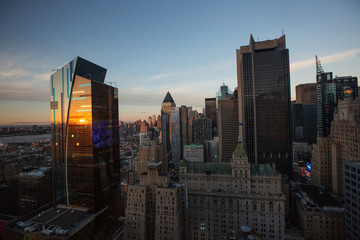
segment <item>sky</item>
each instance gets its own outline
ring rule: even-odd
[[[106,82],[115,84],[119,91],[120,120],[127,121],[144,120],[150,115],[159,114],[162,102],[168,90],[177,105],[191,106],[201,112],[207,98],[213,97],[224,82],[232,91],[237,85],[236,58],[236,49],[248,44],[251,33],[257,42],[281,37],[283,32],[286,36],[286,43],[290,56],[291,99],[295,99],[295,86],[299,84],[315,82],[315,54],[319,57],[324,70],[338,76],[360,76],[360,0],[326,1],[219,1],[203,0],[189,1],[185,0],[143,1],[93,1],[89,0],[67,1],[23,1],[1,0],[0,5],[0,125],[25,123],[40,124],[50,122],[50,76],[53,70],[61,67],[76,57],[80,56],[107,69]]]

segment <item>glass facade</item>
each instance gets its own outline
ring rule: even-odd
[[[317,82],[317,108],[318,130],[318,137],[327,137],[330,133],[330,127],[334,117],[334,113],[337,112],[337,106],[339,101],[351,97],[349,98],[355,99],[358,95],[358,84],[357,77],[337,77],[333,79],[333,75],[332,72],[322,72],[317,74],[316,78]]]
[[[274,163],[276,168],[280,173],[290,175],[291,164],[292,162],[291,155],[291,115],[290,92],[289,59],[288,50],[285,46],[285,36],[278,39],[261,42],[256,42],[251,38],[249,46],[241,47],[237,54],[238,60],[238,77],[239,99],[239,117],[240,135],[243,136],[246,149],[251,163]]]
[[[67,199],[67,204],[85,207],[95,210],[101,208],[111,194],[109,191],[112,185],[116,183],[120,172],[118,116],[118,89],[103,83],[106,71],[107,70],[78,57],[52,75],[51,80],[53,91],[52,98],[56,100],[58,95],[57,104],[53,100],[50,107],[58,109],[52,109],[52,122],[53,184],[54,196],[56,200]],[[62,72],[69,72],[69,77],[62,78]],[[61,75],[55,79],[55,75]]]

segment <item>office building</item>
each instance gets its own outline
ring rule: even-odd
[[[183,156],[183,144],[182,133],[183,135],[182,128],[182,121],[181,123],[182,115],[181,108],[175,107],[173,107],[171,113],[171,125],[170,123],[171,129],[171,142],[170,140],[171,148],[171,157],[173,162],[177,164],[179,164],[179,163]]]
[[[355,99],[358,95],[358,82],[357,77],[345,76],[347,77],[337,77],[333,78],[332,72],[324,72],[319,59],[318,59],[316,55],[316,65],[317,73],[316,77],[317,89],[317,105],[318,137],[327,137],[330,133],[330,129],[331,123],[333,119],[334,113],[337,112],[337,106],[339,101],[349,97]]]
[[[359,191],[360,187],[360,160],[356,161],[344,161],[344,177],[345,195],[344,193],[345,199],[345,225],[346,239],[351,240],[355,240],[360,238],[360,207],[359,209],[360,203],[360,195]]]
[[[183,159],[190,162],[204,162],[204,145],[200,145],[193,144],[189,145],[185,145],[183,155]]]
[[[212,123],[212,131],[214,137],[216,132],[217,134],[217,111],[216,98],[205,98],[205,114],[206,118],[210,119]]]
[[[181,105],[181,116],[182,134],[182,148],[184,148],[184,146],[189,144],[189,118],[188,116],[189,110],[190,109],[183,105]]]
[[[296,86],[296,103],[307,104],[316,104],[317,102],[317,98],[316,83],[307,83],[305,84],[301,84]]]
[[[173,107],[176,107],[176,105],[169,91],[168,91],[161,105],[161,129],[162,143],[164,143],[168,152],[171,150],[171,112]]]
[[[221,85],[217,93],[216,94],[216,99],[219,100],[224,100],[226,97],[226,95],[231,95],[233,93],[225,83],[223,83],[222,87]]]
[[[185,228],[181,225],[183,224],[185,201],[185,190],[183,186],[178,184],[174,184],[170,182],[170,177],[163,165],[167,165],[167,160],[159,154],[161,147],[153,143],[145,152],[140,148],[141,156],[141,165],[139,182],[128,186],[127,199],[127,206],[125,211],[124,230],[124,239],[149,240],[157,239],[161,240],[170,239],[178,240],[185,239],[184,235]]]
[[[188,210],[188,232],[190,239],[228,239],[229,234],[241,231],[242,227],[246,226],[255,232],[260,233],[263,239],[284,239],[285,229],[285,197],[281,190],[281,175],[268,164],[250,164],[240,141],[234,152],[231,162],[215,163],[205,163],[181,161],[180,170],[180,182],[186,184],[187,188]]]
[[[205,118],[203,116],[193,121],[192,127],[193,137],[193,143],[200,144],[207,140],[211,140],[212,138],[212,123],[211,119]]]
[[[306,104],[291,102],[292,112],[292,136],[294,142],[305,142],[311,145],[316,143],[317,131],[317,108],[316,104]]]
[[[120,169],[118,103],[118,92],[117,88],[104,84],[106,69],[105,69],[80,57],[79,56],[51,75],[51,133],[52,163],[53,199],[58,200],[65,199],[64,204],[88,208],[95,212],[101,209],[115,190],[119,181]]]
[[[205,140],[204,143],[204,148],[205,162],[219,162],[219,137],[215,137],[211,140]]]
[[[285,41],[285,34],[277,39],[259,42],[255,42],[251,34],[248,46],[242,46],[236,50],[237,60],[238,84],[239,108],[239,135],[243,137],[245,146],[247,152],[251,163],[274,163],[276,170],[283,174],[291,175],[292,154],[291,119],[290,88],[289,53]]]
[[[40,167],[39,169],[35,169],[27,172],[23,172],[19,174],[18,180],[19,194],[19,204],[22,215],[26,214],[47,204],[51,202],[52,200],[51,172],[51,168],[47,167]]]
[[[351,97],[338,103],[337,113],[334,114],[334,119],[331,125],[330,139],[331,143],[331,155],[332,177],[332,191],[338,194],[344,195],[344,161],[351,161],[360,160],[360,98],[358,96],[354,101]]]
[[[218,99],[218,125],[219,147],[219,158],[221,162],[230,162],[231,160],[233,151],[236,147],[238,136],[238,132],[235,130],[239,127],[238,118],[238,104],[237,91],[236,89],[233,95],[227,95],[222,99]]]
[[[340,101],[337,107],[337,111],[334,115],[331,124],[331,129],[329,137],[317,137],[317,144],[313,144],[311,178],[311,182],[316,185],[322,185],[338,194],[344,194],[343,169],[345,159],[346,160],[351,161],[360,159],[360,109],[360,100],[358,96],[354,101],[351,96],[350,98],[345,98],[344,101]]]
[[[304,239],[345,239],[344,222],[344,209],[340,201],[331,194],[331,192],[324,191],[316,186],[308,184],[301,184],[292,191],[292,196],[294,200],[295,216],[297,216],[297,220],[300,230],[304,237]]]

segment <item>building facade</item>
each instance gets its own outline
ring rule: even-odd
[[[318,132],[318,137],[327,137],[330,133],[330,129],[334,114],[337,110],[338,103],[339,101],[349,97],[355,99],[358,95],[358,82],[357,77],[345,76],[347,77],[337,77],[333,78],[333,72],[324,72],[324,71],[319,60],[316,55],[317,76],[316,74],[317,94],[317,110]]]
[[[260,234],[261,239],[284,239],[285,223],[285,197],[281,191],[281,176],[268,164],[250,164],[247,156],[240,142],[233,155],[231,162],[223,163],[201,163],[182,161],[180,167],[180,182],[184,184],[187,188],[188,210],[188,232],[190,239],[228,239],[229,234],[236,232],[240,232],[242,226],[247,226],[254,231]]]
[[[141,167],[139,177],[139,182],[128,186],[127,199],[127,204],[125,212],[124,231],[124,239],[143,240],[156,240],[185,239],[184,234],[185,229],[183,227],[184,220],[185,194],[183,186],[171,183],[167,170],[167,160],[161,156],[161,146],[154,144],[143,150],[144,146],[140,149]]]
[[[41,168],[27,172],[23,172],[19,174],[18,180],[19,194],[19,204],[22,214],[26,214],[34,210],[39,208],[44,205],[49,203],[52,201],[52,197],[51,168],[45,167],[41,167]]]
[[[303,184],[299,186],[292,192],[294,200],[294,206],[296,210],[297,221],[300,229],[305,239],[313,240],[318,239],[345,239],[344,222],[344,209],[340,202],[330,193],[318,188],[317,186]]]
[[[296,103],[307,104],[316,104],[317,102],[317,98],[316,83],[307,83],[305,84],[301,84],[296,86]]]
[[[214,135],[217,131],[217,111],[216,98],[205,98],[205,112],[206,118],[211,119],[212,123],[212,132]]]
[[[233,150],[236,146],[238,135],[237,129],[239,125],[238,120],[238,104],[237,91],[235,91],[233,95],[225,95],[223,100],[218,99],[218,124],[219,146],[219,154],[220,154],[219,158],[221,162],[230,162],[232,157]]]
[[[360,212],[359,208],[360,204],[360,161],[344,161],[344,184],[345,188],[344,192],[345,200],[345,225],[346,239],[351,240],[355,240],[360,238],[360,220],[359,216]]]
[[[118,183],[120,174],[118,100],[118,92],[117,88],[104,84],[106,69],[79,57],[78,57],[51,75],[51,130],[52,138],[51,142],[52,154],[52,173],[54,200],[65,199],[67,204],[89,208],[95,211],[101,208],[108,199],[109,191]]]
[[[317,137],[317,144],[313,145],[312,157],[311,182],[316,185],[322,185],[338,194],[344,195],[343,168],[345,160],[352,161],[360,159],[360,100],[358,96],[354,101],[351,97],[344,100],[345,101],[340,101],[337,107],[337,111],[334,115],[331,124],[331,131],[329,137]]]
[[[274,163],[277,171],[283,174],[291,175],[292,154],[291,119],[290,88],[289,53],[285,41],[285,34],[277,39],[259,42],[255,42],[251,34],[248,46],[242,46],[236,50],[237,60],[239,107],[239,135],[243,137],[245,146],[247,152],[251,163]]]
[[[191,162],[204,162],[204,145],[199,145],[194,144],[190,145],[185,145],[184,150],[184,154],[183,159],[188,161]]]

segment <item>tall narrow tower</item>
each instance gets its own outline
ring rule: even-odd
[[[69,205],[74,205],[89,208],[97,212],[106,202],[114,186],[118,183],[120,171],[119,144],[118,95],[117,88],[104,84],[106,69],[79,57],[78,57],[51,75],[51,134],[53,185],[54,200],[64,200]]]
[[[251,163],[274,163],[276,168],[280,173],[290,175],[292,159],[291,130],[290,78],[289,73],[289,54],[286,48],[285,35],[277,39],[259,42],[255,42],[251,34],[248,46],[242,46],[236,50],[237,56],[237,60],[239,107],[239,131],[244,140],[246,151],[247,152]]]

